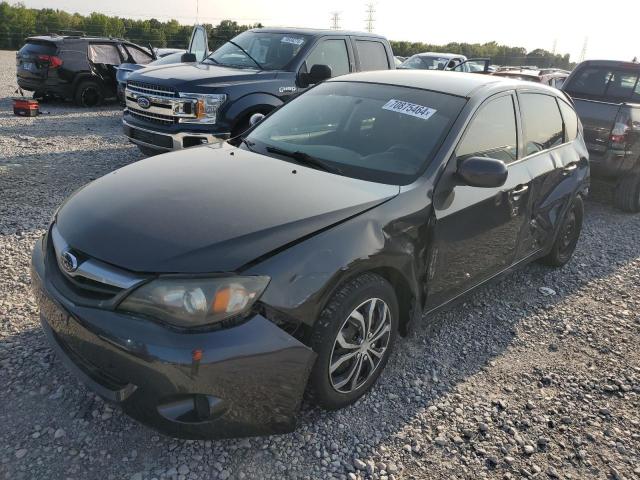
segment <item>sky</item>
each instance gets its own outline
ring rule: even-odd
[[[640,0],[618,0],[611,4],[572,0],[536,0],[532,1],[482,0],[431,1],[427,0],[329,0],[314,2],[303,0],[179,0],[23,0],[24,5],[35,8],[54,8],[86,14],[96,11],[106,14],[139,19],[152,18],[163,20],[174,18],[184,24],[194,24],[197,16],[200,22],[216,24],[223,19],[235,20],[239,23],[261,23],[266,26],[285,26],[330,28],[332,12],[339,12],[340,28],[355,30],[365,30],[366,4],[374,3],[374,32],[393,40],[420,41],[435,44],[454,42],[482,43],[493,40],[506,45],[524,47],[528,50],[542,48],[552,51],[555,43],[557,53],[569,53],[573,61],[579,61],[586,40],[586,59],[604,58],[629,61],[635,56],[640,57],[640,42],[637,35],[640,16]]]

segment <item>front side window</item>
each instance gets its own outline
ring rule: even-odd
[[[308,40],[306,35],[294,34],[255,32],[247,31],[231,39],[236,45],[228,42],[224,44],[207,57],[204,62],[239,68],[245,68],[273,70],[280,70],[285,68],[299,53]]]
[[[296,163],[293,159],[272,152],[274,148],[308,155],[341,170],[343,175],[381,183],[403,185],[414,181],[434,155],[467,100],[443,93],[386,85],[333,81],[323,83],[285,105],[264,120],[247,137],[250,147],[260,153]]]
[[[389,68],[389,65],[386,51],[384,46],[382,43],[374,41],[356,40],[356,47],[358,54],[361,71],[384,70]]]
[[[525,93],[519,95],[519,101],[523,124],[523,129],[525,149],[525,156],[531,155],[543,150],[547,150],[563,143],[563,123],[557,103],[554,97],[548,95],[532,93]]]
[[[344,40],[340,39],[331,39],[323,41],[318,45],[314,49],[309,55],[306,61],[307,67],[307,71],[310,71],[313,66],[317,64],[328,65],[331,69],[332,73],[332,77],[343,75],[349,73],[349,62],[346,44]]]
[[[463,159],[475,156],[482,156],[501,160],[508,164],[517,159],[517,136],[514,105],[511,94],[493,99],[482,105],[468,127],[461,142],[456,150],[457,159]]]
[[[145,65],[149,63],[153,60],[151,56],[147,53],[138,48],[134,47],[130,45],[127,45],[126,48],[135,63],[138,64]]]
[[[406,69],[415,69],[438,70],[444,70],[449,63],[450,59],[442,57],[436,57],[420,55],[414,55],[401,64],[399,68]]]
[[[88,56],[90,61],[97,64],[114,65],[119,65],[121,62],[121,58],[116,45],[114,44],[90,44],[88,50]]]

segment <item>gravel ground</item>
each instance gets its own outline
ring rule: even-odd
[[[120,133],[119,110],[115,105],[88,112],[60,102],[43,106],[45,114],[33,120],[14,117],[9,110],[14,81],[14,52],[0,52],[0,386],[0,478],[144,479],[361,478],[397,479],[507,478],[640,479],[640,215],[621,214],[601,200],[587,202],[584,232],[572,262],[559,271],[533,264],[492,286],[482,288],[465,302],[436,315],[432,324],[418,324],[408,338],[400,339],[395,353],[373,392],[351,407],[332,414],[304,405],[297,431],[290,435],[222,441],[181,441],[163,437],[123,415],[69,376],[48,347],[39,328],[37,308],[30,291],[29,266],[31,245],[43,232],[56,206],[75,189],[102,174],[142,158]],[[595,191],[606,201],[607,191]]]

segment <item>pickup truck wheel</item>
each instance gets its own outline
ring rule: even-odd
[[[93,107],[101,105],[104,100],[104,94],[102,86],[98,82],[91,80],[86,80],[79,83],[76,89],[74,98],[77,105],[83,107]]]
[[[387,362],[398,330],[399,307],[393,287],[384,279],[377,274],[366,273],[344,284],[332,297],[316,322],[311,335],[311,346],[318,355],[310,376],[308,391],[311,401],[326,409],[332,410],[344,407],[356,401],[370,389],[377,379]]]
[[[555,240],[550,252],[539,260],[543,264],[555,267],[560,267],[566,264],[571,258],[575,249],[580,236],[584,213],[584,206],[582,198],[579,195],[575,197],[566,213],[558,232]]]
[[[615,188],[613,202],[615,207],[626,212],[636,213],[640,211],[640,175],[632,175],[619,180]]]

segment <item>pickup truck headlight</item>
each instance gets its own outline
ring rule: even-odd
[[[188,98],[196,100],[195,107],[195,112],[196,118],[186,118],[182,121],[189,123],[196,123],[215,124],[217,119],[217,114],[221,106],[227,99],[227,94],[209,94],[187,93],[179,93],[180,97],[184,98]]]
[[[146,315],[179,327],[196,327],[216,323],[232,317],[247,313],[260,296],[268,284],[270,279],[264,276],[247,276],[243,277],[194,278],[160,278],[143,285],[135,290],[118,306],[118,310]]]

